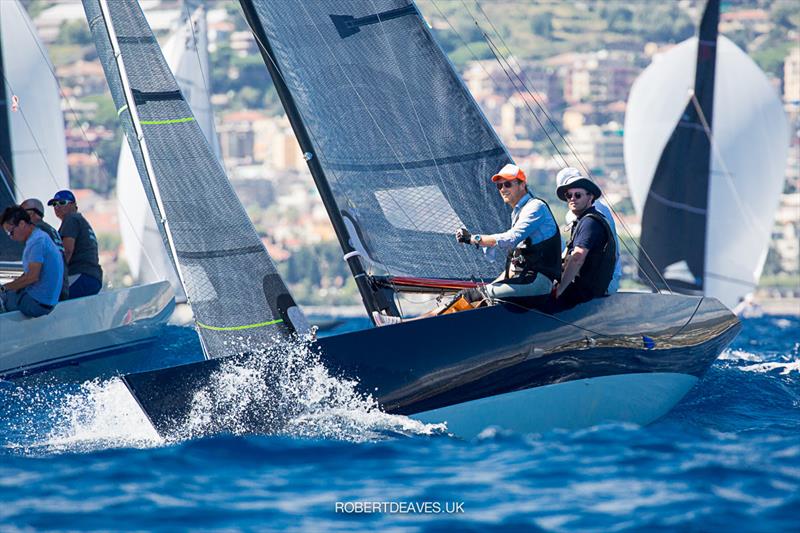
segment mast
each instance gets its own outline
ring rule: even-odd
[[[363,266],[358,258],[359,253],[350,242],[348,232],[331,190],[312,143],[293,98],[285,83],[266,35],[251,0],[239,0],[245,17],[255,36],[265,63],[301,148],[316,186],[330,218],[336,235],[344,254],[344,258],[350,269],[366,309],[371,318],[372,311],[378,311],[388,306],[380,306]]]
[[[8,205],[15,202],[13,165],[11,139],[10,117],[9,113],[10,109],[8,97],[8,89],[6,86],[6,73],[4,63],[4,58],[2,32],[2,28],[0,28],[0,173],[3,183],[0,183],[0,209]]]
[[[0,211],[16,202],[11,139],[10,109],[6,84],[6,73],[4,65],[2,29],[0,26]],[[22,247],[7,236],[4,232],[0,232],[0,261],[20,261]]]

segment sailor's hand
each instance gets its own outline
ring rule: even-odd
[[[471,240],[472,234],[465,228],[461,228],[456,232],[456,236],[457,242],[467,244],[471,244]]]

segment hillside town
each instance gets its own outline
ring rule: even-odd
[[[619,236],[626,240],[638,238],[639,224],[628,190],[623,149],[626,103],[631,86],[646,67],[681,40],[694,34],[702,2],[681,0],[673,7],[688,23],[662,41],[645,39],[602,42],[603,27],[595,31],[600,37],[568,51],[554,49],[552,55],[524,54],[511,39],[504,48],[516,53],[498,59],[480,50],[471,58],[469,46],[459,45],[448,51],[465,84],[518,164],[524,168],[537,195],[554,200],[555,175],[563,164],[552,145],[554,140],[570,165],[588,167],[631,234]],[[209,2],[207,11],[211,98],[224,166],[263,241],[300,302],[354,303],[358,296],[340,255],[334,234],[289,123],[273,89],[256,44],[234,2]],[[93,48],[80,2],[34,1],[28,7],[40,37],[48,49],[60,85],[67,136],[70,187],[76,192],[78,204],[98,235],[107,285],[114,286],[133,284],[119,233],[123,221],[115,188],[120,143],[124,142],[102,69]],[[758,62],[783,101],[791,132],[784,190],[775,217],[772,241],[759,288],[763,297],[800,296],[800,23],[800,12],[792,2],[728,2],[721,18],[720,33],[728,35]],[[186,9],[182,3],[166,0],[141,2],[155,33],[164,39],[180,20]],[[453,40],[454,18],[467,16],[439,11],[435,2],[418,2],[429,24],[445,44]],[[556,35],[567,30],[560,24],[568,15],[553,11],[547,20],[539,14],[530,20],[529,31]],[[633,287],[636,269],[632,257],[623,249],[626,284]],[[553,200],[557,218],[563,219],[564,208]],[[523,91],[515,80],[525,80]]]

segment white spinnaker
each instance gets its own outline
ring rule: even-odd
[[[776,91],[756,64],[726,37],[720,36],[718,41],[712,133],[713,137],[709,193],[705,258],[706,270],[705,293],[732,307],[757,284],[766,258],[774,219],[785,177],[785,167],[789,142],[788,124]],[[689,100],[694,81],[697,38],[690,38],[657,57],[634,83],[630,93],[625,120],[624,154],[627,178],[635,209],[641,214],[661,153]]]
[[[183,296],[183,290],[165,248],[147,199],[128,144],[123,141],[118,165],[117,186],[121,235],[125,251],[125,256],[134,279],[138,283],[148,283],[165,279],[170,281],[178,296]],[[210,77],[206,20],[203,7],[194,10],[188,21],[172,34],[162,49],[167,62],[179,85],[215,155],[221,159],[219,142],[215,131],[209,91]]]
[[[2,48],[7,86],[6,98],[19,97],[18,110],[9,112],[12,153],[15,181],[15,198],[20,202],[27,198],[38,198],[45,202],[58,190],[68,188],[68,169],[66,155],[63,114],[61,109],[58,85],[53,75],[54,70],[47,56],[45,48],[39,40],[32,22],[18,0],[0,0],[0,34],[3,40]],[[45,220],[56,227],[60,224],[51,209],[45,209]]]

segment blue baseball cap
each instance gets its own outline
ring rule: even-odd
[[[50,206],[54,205],[56,202],[61,201],[75,202],[76,200],[74,194],[69,190],[61,190],[56,193],[52,199],[48,200],[47,205]]]

